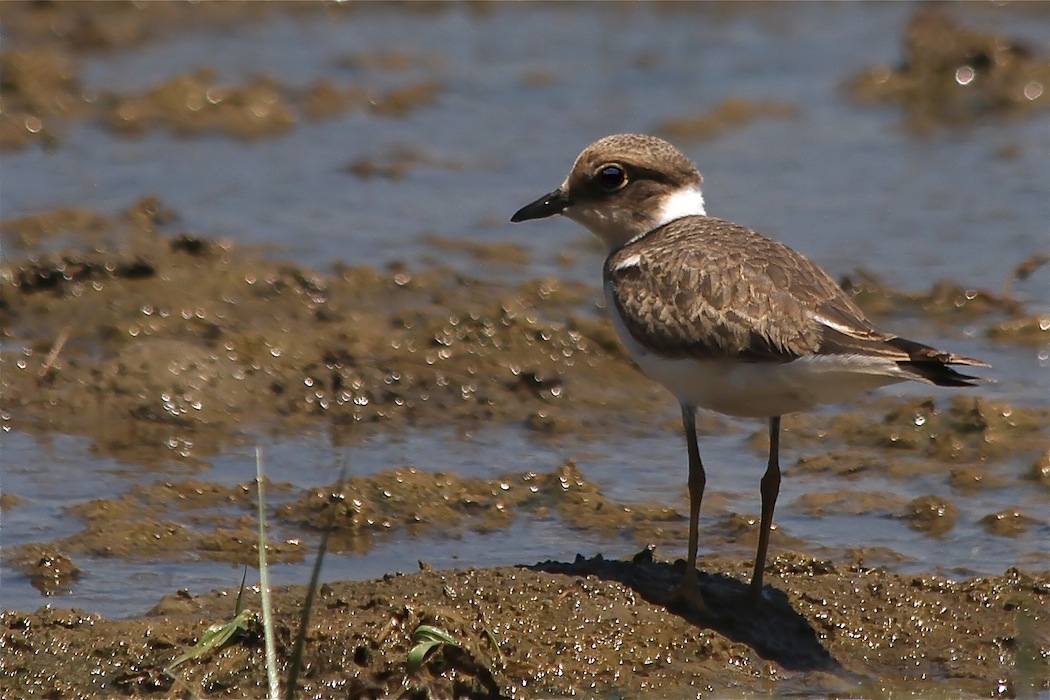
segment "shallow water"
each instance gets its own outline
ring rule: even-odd
[[[151,193],[179,212],[188,230],[273,246],[275,255],[325,270],[333,260],[374,264],[448,256],[449,263],[478,276],[563,276],[597,281],[602,253],[569,221],[513,226],[506,222],[513,210],[558,185],[579,149],[601,134],[652,130],[667,119],[694,116],[731,97],[790,102],[800,113],[792,118],[761,118],[709,141],[679,143],[704,171],[709,212],[747,224],[802,251],[838,276],[861,266],[898,288],[921,289],[942,278],[997,291],[1014,265],[1048,247],[1050,140],[1047,116],[985,123],[919,137],[904,131],[896,108],[855,105],[840,86],[864,67],[899,61],[899,36],[913,6],[904,4],[676,5],[573,5],[465,6],[420,12],[373,6],[330,16],[278,16],[226,30],[189,32],[113,55],[84,59],[85,90],[138,91],[179,71],[210,65],[231,83],[262,73],[302,86],[321,77],[382,87],[434,80],[442,85],[438,103],[399,119],[355,112],[327,121],[299,124],[285,136],[247,142],[219,135],[180,139],[160,130],[131,140],[79,122],[51,152],[34,148],[4,155],[3,219],[67,204],[116,211]],[[611,436],[600,444],[540,442],[511,428],[478,429],[466,440],[450,430],[371,436],[353,447],[333,445],[321,434],[290,441],[251,434],[203,472],[176,466],[160,473],[99,459],[78,439],[7,433],[3,446],[3,489],[28,501],[3,516],[3,546],[61,537],[78,527],[61,510],[73,502],[122,493],[132,483],[184,476],[241,484],[254,476],[254,444],[262,444],[271,478],[307,486],[333,482],[344,459],[356,475],[404,464],[489,476],[528,469],[549,470],[570,457],[614,499],[684,502],[684,451],[673,429],[644,438]],[[1047,567],[1046,494],[1015,478],[1004,486],[958,496],[937,476],[902,481],[871,478],[839,483],[793,474],[790,435],[784,441],[785,480],[777,520],[786,533],[821,546],[882,545],[903,555],[893,568],[964,575],[1001,572],[1012,565]],[[420,558],[438,567],[518,563],[599,552],[620,557],[638,549],[632,542],[585,537],[552,521],[530,521],[494,534],[390,540],[363,555],[329,557],[325,578],[363,578],[415,567]],[[71,594],[46,601],[120,616],[144,611],[164,592],[236,586],[240,571],[226,564],[84,560],[77,560],[87,574]],[[1050,390],[1048,347],[987,342],[972,328],[928,328],[922,318],[900,318],[893,325],[900,333],[991,361],[998,382],[981,393],[1019,405],[1046,406]],[[900,520],[872,515],[808,517],[789,505],[803,492],[840,489],[897,490],[904,499],[941,492],[960,507],[957,526],[941,540],[911,530]],[[724,494],[738,513],[757,513],[762,459],[744,445],[759,423],[744,423],[739,431],[702,440],[713,492]],[[1040,44],[1050,35],[1050,14],[963,6],[952,10],[963,22]],[[426,245],[425,235],[521,243],[533,256],[529,266],[482,269],[471,258]],[[382,162],[405,146],[429,159],[398,180],[354,178],[343,170],[366,156]],[[1045,522],[1022,538],[997,538],[980,528],[978,518],[1014,505]],[[390,49],[422,58],[404,71],[355,68],[345,58]],[[45,601],[20,576],[4,575],[3,607],[32,609]],[[1035,309],[1050,309],[1050,276],[1045,271],[1014,287]],[[304,581],[306,564],[274,566],[277,582]],[[1027,465],[1009,464],[1002,470],[1016,477]],[[925,396],[923,387],[890,390]],[[673,542],[661,554],[680,554]]]

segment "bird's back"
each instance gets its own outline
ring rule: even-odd
[[[701,358],[730,357],[741,359],[784,361],[819,352],[823,341],[821,318],[859,333],[880,335],[846,294],[821,268],[785,245],[732,222],[711,217],[689,216],[670,222],[612,253],[605,263],[605,282],[612,287],[618,309],[635,337],[663,355]]]
[[[841,288],[821,268],[787,246],[732,222],[705,216],[687,216],[675,220],[633,240],[608,256],[604,268],[605,290],[623,338],[637,361],[647,355],[664,360],[727,361],[736,369],[743,365],[781,365],[781,370],[751,373],[764,379],[779,374],[803,381],[812,374],[826,376],[852,375],[859,389],[910,379],[951,386],[970,385],[972,378],[950,369],[947,364],[985,364],[879,331]]]

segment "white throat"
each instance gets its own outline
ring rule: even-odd
[[[699,185],[692,185],[673,192],[665,198],[657,213],[654,228],[658,227],[685,216],[706,216],[704,198]]]

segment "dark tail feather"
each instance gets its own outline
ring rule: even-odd
[[[948,365],[989,366],[983,361],[938,350],[917,342],[898,337],[887,340],[888,344],[908,354],[911,360],[897,362],[898,366],[924,380],[939,386],[954,387],[974,386],[985,379],[963,374],[953,369]]]
[[[923,361],[919,362],[909,361],[901,361],[897,363],[902,369],[938,386],[953,387],[961,387],[976,386],[978,382],[985,381],[980,378],[961,373],[944,364],[933,361]]]

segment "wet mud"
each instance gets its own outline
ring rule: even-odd
[[[404,425],[471,425],[498,420],[530,427],[541,438],[669,428],[667,399],[628,364],[608,324],[593,308],[596,289],[548,278],[509,283],[469,278],[440,266],[336,267],[325,273],[274,262],[230,243],[179,230],[177,213],[148,198],[119,215],[65,209],[3,224],[3,235],[23,255],[5,258],[0,285],[3,319],[5,420],[22,431],[84,434],[98,453],[137,464],[201,464],[255,425],[278,431],[322,424],[332,434],[392,430]],[[728,617],[707,620],[657,603],[681,573],[646,550],[632,562],[551,563],[527,569],[435,572],[326,586],[308,648],[307,691],[319,697],[380,697],[405,687],[426,697],[584,693],[686,693],[702,688],[766,689],[794,684],[802,692],[891,692],[917,683],[978,696],[1047,683],[1046,580],[1018,572],[963,582],[891,574],[862,564],[893,557],[868,546],[836,554],[837,563],[784,553],[808,545],[777,528],[769,596],[761,615],[734,607],[734,595],[742,592],[758,520],[712,500],[704,543],[741,559],[704,561],[704,586]],[[430,470],[421,462],[308,490],[272,483],[270,561],[300,561],[328,526],[334,551],[363,552],[391,537],[508,529],[521,517],[555,518],[577,531],[620,536],[642,548],[657,540],[671,552],[684,551],[685,493],[662,504],[624,503],[608,498],[570,463],[485,480]],[[213,657],[162,671],[212,623],[232,615],[232,593],[166,599],[151,617],[117,622],[71,611],[4,614],[5,688],[18,695],[43,682],[71,654],[61,679],[45,681],[55,697],[108,693],[254,696],[263,682],[257,625]],[[949,474],[953,491],[994,486],[1008,461],[1024,455],[1034,487],[1045,489],[1050,409],[1013,406],[974,394],[926,399],[869,398],[855,411],[829,416],[789,416],[784,433],[801,452],[796,469],[851,479],[871,472],[902,481],[922,472]],[[5,550],[5,565],[19,568],[44,595],[67,592],[84,576],[78,558],[205,559],[251,564],[258,557],[252,484],[225,486],[190,478],[134,487],[121,496],[79,503],[66,512],[84,527],[68,537]],[[846,512],[901,519],[920,536],[939,537],[955,527],[959,512],[949,495],[893,500],[882,493],[808,492],[794,506],[812,516]],[[905,296],[867,281],[856,297],[879,314],[912,305],[935,319],[964,317],[990,328],[1022,310],[1013,300],[940,285]],[[412,675],[404,664],[417,625],[438,625],[463,643]],[[980,526],[999,537],[1046,534],[1041,515],[1010,508],[985,516]],[[284,652],[303,592],[291,588],[278,596]],[[472,251],[520,266],[520,250]],[[766,446],[759,430],[749,442],[758,455]],[[721,419],[710,417],[705,430],[724,430]]]
[[[146,199],[116,218],[81,212],[56,212],[3,224],[10,241],[46,240],[85,220],[90,221],[96,246],[5,259],[0,290],[6,336],[23,344],[20,352],[5,356],[5,405],[18,429],[56,430],[91,437],[98,452],[138,463],[203,459],[235,440],[240,427],[266,425],[289,428],[320,420],[332,431],[350,436],[356,424],[443,425],[462,420],[516,421],[544,434],[587,431],[612,417],[612,398],[637,390],[635,405],[617,413],[615,419],[638,430],[665,406],[664,396],[627,365],[609,323],[595,314],[593,287],[549,278],[510,284],[472,279],[444,267],[379,269],[341,266],[327,274],[268,261],[225,242],[178,231],[160,232],[175,215],[154,199]]]
[[[197,7],[166,3],[94,2],[77,8],[77,3],[11,3],[4,7],[4,21],[14,47],[0,52],[0,92],[5,104],[0,116],[0,147],[11,150],[34,145],[56,148],[64,132],[77,120],[90,120],[124,136],[137,136],[160,127],[182,137],[216,133],[248,139],[272,137],[285,133],[301,121],[327,119],[352,110],[366,110],[381,116],[401,117],[433,103],[441,96],[439,83],[409,83],[379,90],[365,82],[338,84],[325,78],[308,85],[288,85],[266,74],[240,84],[221,79],[211,67],[176,75],[140,92],[92,92],[81,86],[79,56],[124,48],[171,34],[173,30],[257,21],[276,12],[323,13],[340,11],[337,6],[320,3],[222,3]],[[387,71],[396,66],[360,56],[347,58],[348,65]]]
[[[322,585],[307,636],[300,696],[317,698],[643,696],[680,697],[732,693],[781,693],[829,696],[1022,697],[1043,686],[1050,640],[1046,616],[1050,581],[1012,570],[1001,576],[954,582],[932,576],[901,576],[861,565],[840,565],[793,553],[781,553],[770,562],[764,599],[755,610],[740,606],[746,563],[711,562],[700,582],[712,612],[704,615],[655,603],[679,582],[680,566],[655,562],[647,549],[629,561],[584,560],[531,566],[436,572],[390,575],[376,581]],[[64,609],[0,613],[0,642],[7,657],[0,680],[7,694],[29,697],[47,688],[48,697],[123,695],[167,697],[260,697],[266,690],[262,634],[255,616],[224,647],[166,671],[171,662],[199,639],[207,626],[233,618],[235,590],[196,596],[183,592],[165,598],[145,617],[121,622]],[[302,586],[275,591],[278,664],[286,668],[304,598]],[[407,671],[414,631],[422,625],[437,627],[453,640],[439,645],[417,671]],[[249,591],[244,607],[257,614],[259,596]]]
[[[917,11],[904,32],[901,64],[895,67],[878,66],[850,80],[847,89],[854,98],[862,102],[886,102],[900,105],[904,109],[909,127],[921,130],[939,127],[972,124],[982,119],[1023,117],[1046,109],[1050,102],[1050,59],[1044,46],[1029,46],[1005,36],[984,32],[961,25],[942,7],[931,6]]]
[[[895,553],[863,545],[826,559],[779,527],[774,533],[765,599],[757,611],[740,606],[758,521],[714,496],[705,504],[705,543],[733,558],[703,558],[701,584],[715,614],[702,616],[659,603],[680,579],[682,565],[661,559],[685,551],[685,489],[656,504],[613,500],[569,462],[484,480],[431,469],[423,454],[414,463],[307,489],[271,482],[270,561],[301,561],[330,526],[334,551],[362,552],[392,537],[511,529],[518,518],[552,518],[581,533],[617,534],[642,550],[632,561],[582,560],[517,567],[391,574],[378,580],[324,584],[307,639],[304,697],[509,697],[745,694],[1019,696],[1050,688],[1047,574],[1016,571],[961,581],[892,573],[870,562],[893,562]],[[0,225],[5,251],[0,273],[4,428],[40,435],[85,436],[95,454],[157,471],[174,463],[193,471],[255,430],[327,432],[335,443],[412,426],[523,425],[538,440],[677,430],[667,395],[632,368],[597,304],[598,287],[550,277],[515,281],[473,277],[435,263],[311,270],[181,226],[178,213],[150,196],[116,214],[80,207],[47,211]],[[171,4],[27,3],[4,7],[5,28],[15,38],[0,56],[0,148],[61,147],[61,134],[75,119],[93,119],[123,138],[162,128],[188,138],[208,133],[247,138],[273,138],[299,123],[362,108],[393,119],[440,100],[441,85],[426,83],[376,91],[364,84],[286,85],[265,76],[246,84],[227,85],[210,70],[171,76],[139,93],[83,95],[75,56],[134,45],[196,23],[241,22],[277,11],[322,11],[312,4]],[[845,414],[786,416],[784,437],[800,451],[795,470],[849,481],[873,474],[901,481],[923,474],[947,474],[941,494],[895,499],[877,492],[827,491],[806,493],[793,506],[812,517],[849,512],[902,520],[920,537],[940,538],[959,524],[958,496],[1006,482],[1018,462],[1034,488],[1050,495],[1050,409],[1007,405],[977,392],[952,397],[867,399]],[[196,596],[184,590],[166,597],[146,616],[120,621],[59,607],[0,614],[0,696],[260,697],[266,689],[260,625],[254,618],[223,649],[165,671],[212,624],[233,618],[235,590]],[[81,529],[60,539],[4,549],[4,567],[24,574],[44,596],[61,595],[91,573],[88,559],[257,561],[254,484],[227,486],[186,476],[73,505],[65,513]],[[901,100],[923,120],[948,120],[919,96],[934,88],[976,115],[1022,113],[1046,105],[1045,95],[1028,98],[1027,85],[1046,80],[1046,62],[1028,49],[923,14],[908,31],[908,58],[902,69],[875,71],[854,87],[864,99]],[[978,291],[950,281],[903,293],[858,270],[843,282],[872,317],[919,313],[932,324],[969,325],[997,343],[1046,344],[1050,321],[1004,289]],[[793,118],[794,105],[730,100],[713,111],[664,125],[681,138],[710,138],[748,118]],[[438,254],[450,250],[521,273],[530,261],[523,248],[432,235],[420,242]],[[418,164],[456,168],[417,151],[398,150],[347,166],[354,177],[399,179]],[[1000,538],[1048,537],[1045,515],[1010,507],[983,516],[979,526]],[[286,665],[305,590],[291,586],[276,591],[279,664]],[[434,625],[452,636],[418,672],[408,673],[407,658],[417,626]],[[431,57],[397,54],[347,55],[348,68],[397,72]],[[963,60],[980,69],[970,92],[957,97]],[[704,416],[702,432],[732,430],[718,417]],[[2,493],[4,515],[25,504],[17,494]],[[765,453],[763,430],[747,442],[757,456]],[[1018,280],[1046,262],[1018,261]]]
[[[725,100],[713,108],[701,114],[691,117],[682,117],[666,121],[656,127],[656,132],[673,141],[682,142],[693,140],[706,140],[715,138],[730,130],[743,128],[753,120],[765,118],[782,119],[798,117],[800,108],[790,103],[772,100],[758,101],[735,97]]]
[[[385,269],[338,264],[328,273],[270,261],[259,253],[179,229],[177,213],[148,197],[116,217],[81,209],[58,210],[1,224],[0,232],[21,257],[8,255],[0,269],[0,309],[5,337],[18,349],[3,354],[5,403],[12,426],[25,430],[52,430],[88,436],[99,453],[138,463],[203,460],[237,439],[240,429],[262,425],[289,429],[320,420],[330,432],[351,434],[356,424],[377,427],[445,425],[459,421],[504,421],[526,425],[538,433],[585,435],[611,427],[636,432],[668,424],[668,406],[663,393],[629,365],[609,323],[595,306],[598,291],[590,285],[549,278],[509,282],[469,277],[445,267],[394,264]],[[967,464],[1018,450],[1045,453],[1047,409],[1011,406],[968,393],[935,399],[870,398],[867,405],[882,417],[873,423],[867,413],[789,416],[785,425],[796,443],[818,444],[823,452],[838,438],[853,446],[892,447],[903,455]],[[868,282],[850,285],[874,315],[914,306],[935,321],[983,324],[988,334],[1026,310],[1016,300],[939,282],[929,291],[905,295]],[[481,258],[521,266],[528,258],[516,246],[481,246],[435,238],[429,243],[443,250],[456,245]],[[706,429],[720,429],[722,421],[712,416]],[[864,468],[855,458],[839,470]],[[79,246],[59,248],[73,236]]]

